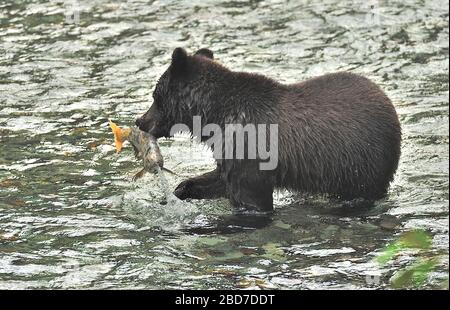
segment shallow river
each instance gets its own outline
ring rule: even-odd
[[[0,288],[256,288],[302,289],[414,287],[429,288],[448,288],[449,166],[448,1],[374,1],[372,8],[367,1],[252,1],[105,1],[0,1]],[[263,73],[288,84],[329,72],[346,70],[363,74],[380,84],[394,102],[402,124],[403,136],[401,163],[387,198],[370,207],[366,205],[345,205],[320,197],[284,192],[275,193],[276,211],[270,220],[234,218],[227,200],[165,201],[164,192],[173,189],[183,179],[213,169],[212,155],[204,146],[193,143],[185,135],[160,142],[166,166],[182,176],[166,175],[168,187],[151,174],[134,183],[130,179],[141,167],[128,146],[122,154],[116,155],[107,121],[110,117],[122,125],[129,125],[152,104],[151,94],[158,78],[168,65],[172,50],[179,45],[193,51],[201,47],[213,49],[217,60],[234,70]],[[423,235],[431,242],[425,246],[403,248],[382,263],[378,258],[398,239],[411,232]],[[408,270],[425,259],[434,262],[422,279],[408,280]]]

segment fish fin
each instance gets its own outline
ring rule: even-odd
[[[133,176],[132,181],[134,182],[141,178],[145,175],[146,171],[145,169],[142,169]]]
[[[109,124],[114,135],[115,146],[116,148],[117,153],[119,153],[123,147],[123,143],[128,137],[131,132],[131,128],[127,128],[123,129],[118,126],[113,122],[109,119]]]
[[[171,170],[167,168],[163,167],[160,169],[163,171],[165,171],[171,174],[177,176],[181,176]]]

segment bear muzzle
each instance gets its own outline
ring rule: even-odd
[[[171,135],[163,128],[159,122],[147,119],[144,117],[140,117],[136,119],[135,123],[138,128],[143,131],[147,132],[156,138],[164,137],[168,137]]]

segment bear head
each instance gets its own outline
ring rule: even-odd
[[[211,94],[211,87],[214,87],[215,76],[214,69],[222,67],[214,61],[213,52],[206,48],[202,48],[192,55],[188,55],[186,51],[182,48],[176,48],[172,54],[171,64],[159,79],[153,93],[153,103],[148,111],[136,120],[136,125],[142,130],[151,134],[157,138],[162,137],[169,137],[172,126],[176,124],[186,124],[192,131],[192,117],[195,115],[202,115],[206,110],[208,98]]]

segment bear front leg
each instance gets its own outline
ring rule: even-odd
[[[263,178],[237,176],[234,178],[229,178],[229,182],[227,185],[228,196],[231,203],[235,209],[236,213],[256,212],[261,213],[269,213],[273,211],[273,199],[272,195],[273,191],[273,185]]]
[[[189,198],[200,199],[213,199],[223,197],[225,197],[226,193],[226,188],[225,184],[222,180],[218,169],[193,178],[191,178],[180,183],[175,190],[174,193],[175,196],[182,200]]]

